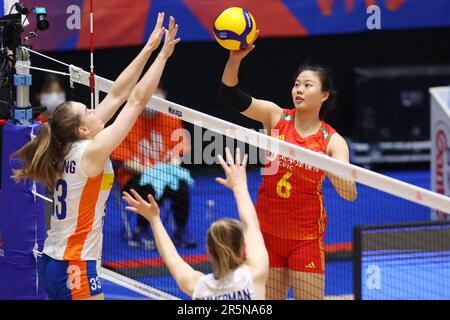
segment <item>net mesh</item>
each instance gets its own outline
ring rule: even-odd
[[[272,133],[273,137],[241,127],[153,96],[150,107],[143,113],[125,141],[112,155],[116,174],[114,186],[108,201],[104,230],[102,264],[109,279],[118,278],[130,288],[138,289],[157,299],[188,298],[177,286],[156,250],[150,228],[138,215],[126,211],[120,192],[132,186],[142,195],[153,194],[160,205],[162,220],[180,255],[197,270],[207,273],[213,271],[206,252],[206,232],[212,222],[223,217],[238,218],[236,205],[231,192],[215,182],[215,178],[224,174],[216,162],[216,155],[223,154],[225,145],[233,151],[237,145],[250,155],[248,170],[248,186],[252,199],[256,203],[262,226],[272,265],[278,267],[283,266],[295,271],[274,273],[268,284],[268,295],[279,298],[304,298],[324,295],[326,299],[382,299],[403,298],[430,299],[447,297],[442,285],[442,279],[449,276],[448,244],[450,236],[443,225],[429,225],[432,209],[450,214],[450,202],[449,198],[400,181],[414,178],[408,181],[427,189],[429,177],[419,172],[407,178],[400,172],[385,176],[332,159],[317,152],[294,146],[283,141],[283,136]],[[73,82],[89,85],[88,73],[77,70],[77,77],[71,77]],[[108,92],[112,82],[96,76],[97,88],[103,92]],[[315,135],[325,140],[326,132],[319,130]]]
[[[162,220],[181,256],[197,270],[207,273],[213,271],[206,252],[206,232],[213,221],[225,217],[238,218],[236,205],[231,192],[215,182],[215,178],[224,176],[222,170],[216,163],[215,156],[223,153],[226,145],[233,151],[238,146],[250,155],[248,170],[248,188],[257,208],[272,264],[278,267],[284,266],[293,269],[294,273],[275,272],[267,287],[270,295],[277,298],[298,298],[315,297],[323,292],[327,299],[353,299],[358,290],[355,279],[365,286],[368,266],[362,267],[355,250],[354,231],[356,226],[395,225],[430,221],[431,208],[418,203],[434,203],[435,207],[448,203],[448,199],[369,171],[340,163],[319,155],[318,161],[311,161],[308,157],[317,157],[316,153],[284,143],[248,129],[229,127],[222,122],[223,134],[210,117],[192,111],[198,121],[182,122],[179,117],[190,117],[182,107],[157,99],[152,107],[161,110],[165,109],[167,114],[152,110],[143,113],[126,140],[113,154],[117,181],[108,202],[108,211],[104,231],[103,266],[137,281],[183,299],[189,299],[177,286],[156,250],[151,230],[145,221],[132,212],[127,212],[120,196],[121,190],[134,188],[142,195],[153,194],[160,205]],[[409,292],[417,298],[427,294],[419,285],[411,286],[412,280],[392,289]],[[385,183],[384,190],[395,190],[412,200],[362,184],[358,180],[370,180],[365,174],[370,176],[374,185]],[[401,251],[404,241],[393,233],[389,241]],[[438,252],[443,245],[436,238],[430,245]],[[416,183],[426,183],[426,177],[417,172]],[[352,201],[354,196],[350,179],[355,180],[356,200]],[[410,275],[415,276],[421,272],[419,264]],[[398,282],[406,276],[399,271],[396,276]],[[400,172],[391,174],[396,178],[404,179]],[[325,172],[335,176],[333,184]],[[317,275],[324,278],[324,282],[317,281]],[[323,137],[324,132],[319,130],[317,137]],[[357,268],[360,274],[358,279],[355,273]],[[416,254],[425,253],[418,248]]]

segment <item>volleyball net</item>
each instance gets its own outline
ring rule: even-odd
[[[106,278],[155,299],[189,299],[179,289],[155,248],[153,236],[148,224],[133,213],[125,211],[125,204],[121,198],[121,191],[132,187],[142,194],[151,193],[161,207],[161,218],[179,253],[193,268],[206,273],[213,271],[206,252],[206,232],[213,221],[222,218],[238,218],[236,205],[231,191],[216,183],[214,178],[225,176],[216,158],[228,146],[233,152],[237,146],[249,154],[248,187],[255,204],[259,196],[257,208],[259,213],[264,212],[263,231],[271,237],[270,250],[279,254],[277,263],[296,268],[308,273],[316,273],[324,269],[325,283],[325,297],[329,299],[378,298],[403,298],[432,299],[450,269],[449,235],[444,226],[429,225],[432,210],[450,214],[450,198],[427,190],[427,177],[418,174],[414,185],[405,182],[401,172],[384,175],[333,159],[323,154],[293,145],[284,141],[281,135],[270,136],[265,133],[240,126],[154,96],[127,138],[112,156],[116,178],[107,206],[104,230],[102,264]],[[89,87],[89,73],[69,65],[70,82]],[[107,93],[113,84],[109,80],[96,76],[96,97],[102,92]],[[378,236],[366,236],[374,226],[395,228]],[[303,282],[300,289],[306,292],[318,289],[312,283]],[[425,226],[426,232],[408,233],[411,226]],[[327,130],[319,130],[316,134],[318,139],[329,139]],[[283,259],[292,249],[298,252],[293,259]],[[281,279],[274,286],[274,290],[279,290],[286,279]],[[257,196],[262,182],[264,186],[263,195]],[[365,289],[373,295],[360,296]],[[450,298],[442,293],[436,298]],[[289,291],[285,297],[293,297],[293,292]]]

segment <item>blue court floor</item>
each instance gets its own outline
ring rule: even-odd
[[[410,203],[363,186],[358,186],[359,200],[352,204],[339,199],[335,192],[327,192],[328,188],[333,188],[329,182],[324,184],[325,203],[330,205],[327,208],[329,220],[325,243],[330,244],[348,243],[352,241],[352,230],[355,225],[365,225],[419,221],[426,221],[430,219],[430,211],[426,208]],[[191,196],[196,198],[195,203],[204,207],[195,209],[191,212],[201,212],[201,217],[191,217],[191,221],[196,221],[196,225],[192,227],[199,242],[197,250],[180,250],[180,255],[192,255],[204,253],[205,244],[203,239],[210,222],[206,220],[203,213],[206,209],[206,202],[217,196],[215,200],[216,205],[222,201],[234,204],[231,193],[227,193],[218,187],[207,195],[193,191]],[[353,294],[353,263],[349,261],[327,262],[326,271],[326,283],[325,296],[349,295]],[[125,242],[113,242],[109,244],[105,240],[103,257],[103,261],[115,261],[146,258],[157,258],[159,253],[136,249],[132,251],[127,246]],[[430,190],[430,172],[425,170],[418,171],[389,171],[381,173],[392,177]],[[182,298],[189,298],[178,291],[174,281],[170,276],[166,276],[139,278],[141,282]],[[104,280],[104,291],[107,299],[144,299],[146,298],[129,290]],[[107,218],[105,224],[105,239],[120,237],[117,221],[112,218]],[[259,172],[249,172],[249,190],[255,201],[260,181]],[[196,184],[210,184],[211,177],[196,177]],[[221,217],[218,213],[209,218],[213,220]],[[111,205],[116,205],[118,201],[111,200]],[[107,246],[114,245],[114,250]],[[383,205],[375,205],[376,201]],[[118,209],[110,211],[120,212]],[[390,205],[393,211],[389,212]],[[345,211],[345,215],[340,213]],[[202,221],[201,225],[197,224]]]

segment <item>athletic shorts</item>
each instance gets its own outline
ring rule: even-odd
[[[85,299],[103,293],[102,287],[96,269],[96,261],[70,261],[56,260],[44,254],[38,260],[38,265],[39,281],[43,281],[49,299],[54,300],[74,300]]]
[[[294,271],[322,274],[324,274],[325,269],[325,254],[323,240],[323,236],[317,239],[307,240],[297,240],[283,239],[263,232],[265,243],[269,256],[269,264],[271,268],[287,268]]]

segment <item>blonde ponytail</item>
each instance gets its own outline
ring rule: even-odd
[[[221,279],[244,263],[242,252],[244,240],[243,232],[241,223],[239,221],[232,219],[221,219],[212,224],[207,234],[207,240],[208,250],[213,262],[214,270],[214,274],[217,278]]]
[[[53,113],[52,119],[49,122],[42,125],[36,137],[12,155],[13,158],[18,159],[22,162],[22,168],[13,170],[12,178],[17,181],[27,178],[38,181],[45,185],[48,189],[53,189],[58,178],[62,175],[64,166],[64,159],[70,149],[72,143],[79,139],[77,130],[80,125],[80,116],[73,112],[70,101],[57,107]]]

